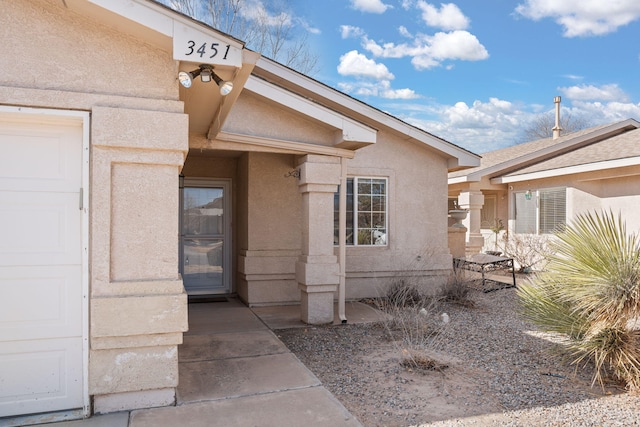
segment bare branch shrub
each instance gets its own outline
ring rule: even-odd
[[[549,244],[549,238],[547,235],[504,233],[502,241],[502,247],[504,254],[508,257],[513,258],[518,267],[518,272],[530,272],[532,269],[543,270],[549,257],[552,253]]]

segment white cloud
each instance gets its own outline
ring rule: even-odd
[[[409,123],[465,148],[477,153],[482,153],[515,144],[520,134],[520,125],[533,115],[521,106],[508,101],[495,98],[490,98],[488,102],[475,101],[470,105],[464,102],[458,102],[453,105],[443,105],[427,101],[419,104],[388,104],[385,108],[392,112],[399,111],[396,115]]]
[[[352,8],[364,12],[375,13],[380,14],[384,13],[387,9],[392,7],[391,5],[385,4],[380,0],[350,0]]]
[[[338,73],[344,76],[350,76],[371,78],[378,79],[390,80],[394,79],[394,76],[384,64],[378,63],[355,50],[353,50],[340,57],[340,62],[337,68]]]
[[[578,75],[567,74],[567,75],[562,76],[571,80],[581,80],[585,77]]]
[[[400,99],[407,100],[421,98],[414,90],[408,88],[398,89],[392,89],[391,84],[389,80],[380,80],[373,82],[362,81],[354,82],[343,82],[338,84],[339,87],[343,92],[364,97],[378,97],[386,99],[392,99],[396,100]]]
[[[421,97],[417,94],[416,94],[414,90],[407,88],[401,89],[387,89],[381,92],[380,97],[387,99],[416,99]]]
[[[422,34],[417,36],[412,44],[404,43],[400,44],[388,43],[381,45],[371,39],[363,38],[363,47],[377,57],[392,58],[412,57],[412,63],[416,69],[420,70],[432,68],[438,66],[445,60],[462,60],[473,61],[486,59],[489,55],[486,49],[475,36],[466,31],[454,31],[446,33],[440,32],[432,36]]]
[[[572,114],[579,114],[587,120],[592,126],[611,123],[632,118],[640,121],[640,103],[636,104],[624,102],[594,102],[574,101],[572,104]]]
[[[525,0],[524,4],[519,4],[516,8],[516,13],[533,20],[539,20],[545,18],[552,18],[558,24],[564,27],[564,37],[604,35],[615,31],[620,27],[640,19],[640,3],[636,0],[617,0],[613,1],[591,0],[564,0],[560,1],[544,0]]]
[[[413,8],[413,0],[402,0],[401,3],[401,7],[405,10],[409,10],[412,6]]]
[[[469,20],[454,3],[441,4],[440,9],[422,0],[418,1],[417,6],[422,12],[422,18],[429,26],[438,28],[449,31],[452,30],[463,30],[469,27]]]
[[[258,21],[268,26],[289,25],[292,23],[292,16],[286,12],[282,12],[277,14],[271,14],[265,6],[262,0],[247,0],[239,12],[242,17],[249,20]]]
[[[399,34],[404,37],[409,38],[413,38],[413,36],[406,27],[401,25],[398,29]]]
[[[383,107],[392,114],[411,124],[479,154],[524,142],[522,130],[540,114],[553,111],[553,105],[523,104],[491,97],[488,102],[476,100],[470,104],[463,102],[458,102],[453,105],[442,105],[429,100],[419,103],[388,104]],[[640,103],[620,102],[595,102],[568,100],[563,105],[563,112],[574,117],[581,117],[591,126],[595,126],[612,123],[630,118],[640,119]]]
[[[617,84],[609,84],[598,87],[591,85],[583,85],[567,87],[561,87],[557,89],[566,97],[572,100],[579,101],[612,101],[625,102],[629,100],[628,95],[623,90],[619,88]]]
[[[343,39],[352,38],[352,37],[356,38],[365,35],[365,33],[363,29],[359,27],[355,26],[347,25],[342,25],[340,26],[341,38]]]
[[[321,30],[319,28],[311,26],[311,24],[307,21],[301,18],[297,18],[298,23],[308,32],[311,34],[317,35],[321,34]]]

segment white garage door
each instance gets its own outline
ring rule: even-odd
[[[80,204],[83,164],[83,121],[30,114],[22,114],[0,110],[0,417],[84,408],[83,375],[84,371],[83,340],[83,230]]]

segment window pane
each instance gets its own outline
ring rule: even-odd
[[[372,239],[371,229],[360,229],[358,233],[358,245],[371,245],[373,240]]]
[[[564,189],[540,190],[540,232],[545,234],[552,233],[559,227],[565,224],[566,220],[566,190]]]
[[[358,211],[362,212],[363,211],[371,211],[372,203],[372,197],[369,195],[361,195],[361,193],[358,197]]]
[[[387,179],[374,178],[348,178],[347,183],[347,234],[346,243],[360,245],[387,245]],[[339,206],[338,193],[334,198],[334,242],[338,245],[338,226]]]
[[[515,201],[515,233],[537,234],[536,225],[536,200],[535,196],[528,200],[527,199],[524,192],[514,193]]]
[[[383,212],[385,211],[386,201],[386,197],[382,196],[373,196],[372,199],[371,209],[372,211]]]
[[[353,207],[354,199],[353,193],[354,185],[353,178],[347,178],[346,205],[346,240],[347,244],[353,244],[354,240],[353,231],[354,223]],[[338,186],[338,191],[334,195],[334,244],[339,245],[339,196],[340,186]]]
[[[371,213],[369,212],[359,212],[358,215],[358,227],[359,229],[370,228],[372,227],[372,222]]]
[[[378,229],[384,229],[386,224],[386,214],[384,213],[373,213],[372,216],[372,227]]]
[[[496,225],[496,196],[490,195],[492,196],[484,196],[484,203],[481,209],[481,229],[488,229]]]
[[[369,179],[364,179],[360,178],[359,180],[358,178],[358,194],[362,195],[365,194],[371,194],[372,186],[371,180]]]

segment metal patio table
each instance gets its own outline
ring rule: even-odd
[[[468,256],[455,258],[453,260],[454,270],[461,269],[472,271],[481,272],[482,278],[482,288],[485,293],[494,290],[512,287],[516,287],[516,279],[515,275],[514,262],[513,258],[503,257],[480,253]],[[502,269],[506,270],[511,269],[513,282],[512,286],[508,284],[499,288],[491,289],[487,289],[486,286],[485,271],[488,269]]]

